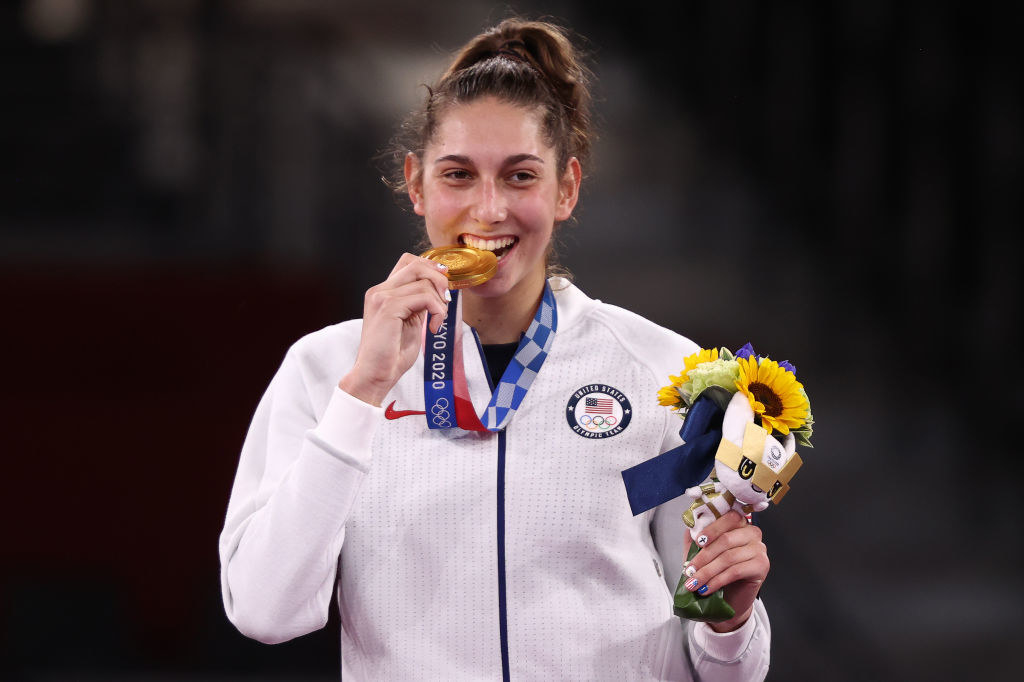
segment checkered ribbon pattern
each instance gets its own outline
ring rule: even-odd
[[[554,297],[549,285],[545,283],[543,297],[534,319],[522,338],[512,360],[504,372],[485,412],[483,422],[489,431],[502,431],[514,415],[537,375],[549,352],[557,326],[557,311]]]

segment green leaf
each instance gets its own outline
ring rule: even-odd
[[[714,402],[723,412],[727,409],[728,405],[731,400],[734,393],[718,385],[712,385],[703,390],[700,395],[705,396]]]

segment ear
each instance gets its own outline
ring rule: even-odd
[[[725,412],[722,425],[722,436],[737,446],[742,447],[747,424],[754,422],[754,413],[745,394],[737,390],[732,397]]]
[[[565,221],[570,217],[578,200],[582,176],[581,166],[576,156],[569,159],[565,173],[559,183],[559,194],[556,208],[555,221],[560,222]]]
[[[404,162],[404,174],[407,190],[415,213],[420,216],[424,216],[422,182],[422,167],[419,159],[414,153],[410,152],[406,156]]]

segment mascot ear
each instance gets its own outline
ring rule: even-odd
[[[788,461],[795,452],[795,438],[792,432],[790,432],[779,442],[783,447],[786,456],[784,460]]]
[[[743,392],[736,392],[732,397],[725,412],[722,423],[722,436],[737,446],[742,446],[746,425],[754,421],[754,413],[750,405],[749,400]]]
[[[754,422],[754,413],[745,394],[738,392],[731,398],[722,420],[722,437],[739,447],[743,446],[747,425]],[[795,451],[795,438],[792,432],[783,436],[775,431],[772,435],[766,436],[766,442],[765,451],[767,452],[772,443],[777,443],[782,449],[784,454],[783,461],[788,461]]]

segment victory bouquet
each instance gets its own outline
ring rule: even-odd
[[[685,358],[683,370],[658,392],[658,403],[675,411],[684,421],[680,433],[684,444],[622,473],[633,514],[638,514],[684,493],[695,500],[682,517],[693,539],[687,559],[691,561],[700,549],[702,531],[707,525],[733,508],[750,520],[752,512],[765,510],[770,502],[778,504],[788,491],[790,481],[802,463],[795,445],[810,448],[813,423],[809,400],[792,364],[757,355],[749,343],[734,353],[725,348],[702,350]],[[674,594],[674,612],[682,618],[704,621],[724,621],[736,615],[720,591],[702,596],[684,589],[687,576],[684,572]]]

